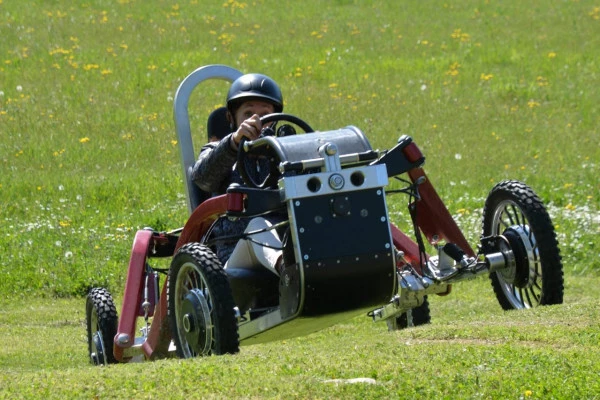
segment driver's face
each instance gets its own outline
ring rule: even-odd
[[[235,117],[236,125],[240,126],[242,122],[256,114],[261,117],[269,114],[274,113],[274,105],[270,103],[264,101],[258,100],[251,100],[241,104],[235,113]]]

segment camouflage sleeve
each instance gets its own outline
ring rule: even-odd
[[[220,141],[206,144],[202,148],[199,157],[194,166],[192,172],[192,179],[196,185],[200,187],[201,189],[210,193],[224,193],[224,189],[229,185],[231,177],[232,170],[237,158],[237,153],[231,146],[230,142],[231,138],[231,133]]]

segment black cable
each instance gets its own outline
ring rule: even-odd
[[[224,236],[207,241],[207,245],[210,246],[216,245],[218,243],[238,242],[240,240],[247,240],[253,243],[261,245],[261,246],[277,250],[283,250],[283,247],[277,247],[266,244],[252,239],[251,236],[255,235],[279,228],[290,224],[287,220],[272,225],[272,226],[253,231],[242,233],[244,234]]]
[[[407,185],[407,187],[401,189],[387,190],[386,189],[386,194],[392,194],[401,193],[406,194],[410,197],[412,197],[419,198],[419,197],[416,191],[416,184],[413,183],[403,178],[396,176],[392,177],[392,178]]]
[[[426,265],[423,263],[427,260],[425,246],[423,240],[422,235],[417,223],[417,209],[416,202],[420,197],[418,193],[418,183],[412,184],[413,191],[409,198],[409,202],[408,207],[412,222],[415,236],[419,250],[419,261],[421,269],[425,276],[425,271],[427,271]]]
[[[247,240],[253,243],[260,245],[260,246],[276,250],[282,250],[285,248],[283,247],[279,247],[268,245],[270,244],[260,242],[251,238],[247,237],[248,238],[244,238],[244,240]]]

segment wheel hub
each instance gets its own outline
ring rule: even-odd
[[[189,314],[185,314],[182,319],[184,331],[188,333],[192,332],[195,329],[193,315]]]
[[[529,235],[529,227],[520,225],[516,225],[508,228],[503,232],[503,236],[508,240],[513,257],[512,256],[513,264],[505,269],[499,271],[506,282],[520,288],[527,287],[530,281],[531,266],[535,259],[533,237]]]
[[[210,354],[211,346],[213,338],[212,335],[212,321],[208,302],[202,290],[196,288],[189,291],[184,298],[181,305],[181,313],[182,317],[180,322],[183,329],[183,335],[187,343],[191,350],[200,355],[206,355]]]
[[[92,339],[92,351],[90,354],[91,360],[94,365],[101,365],[105,364],[104,347],[101,333],[102,332],[98,331],[93,334]]]

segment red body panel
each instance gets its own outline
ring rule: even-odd
[[[224,214],[227,210],[228,204],[228,195],[224,194],[207,200],[194,210],[184,227],[176,246],[176,251],[185,244],[191,242],[199,242],[210,226],[219,216]]]

